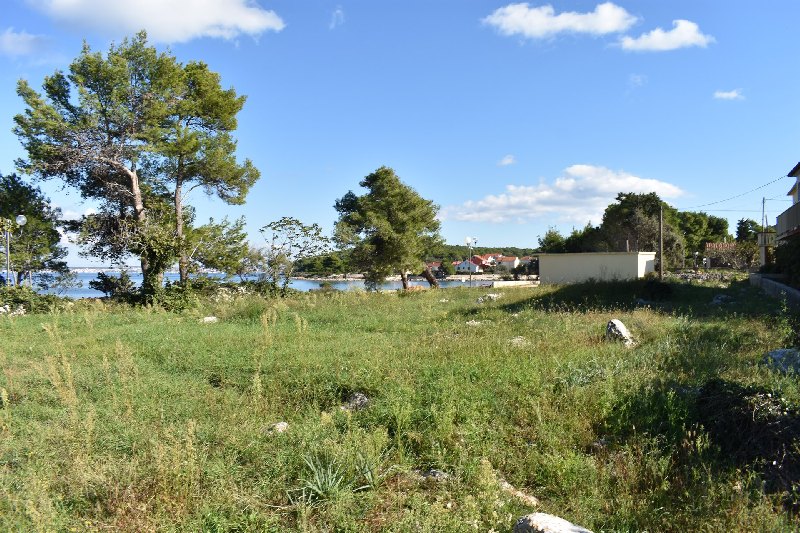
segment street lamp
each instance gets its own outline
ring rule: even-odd
[[[469,271],[469,286],[472,287],[472,268],[468,265],[472,263],[472,248],[477,242],[477,238],[467,236],[465,239],[465,243],[468,248],[467,266]]]
[[[10,277],[10,241],[12,226],[12,221],[7,219],[2,219],[2,224],[5,231],[5,237],[6,273],[6,286],[10,286],[11,282]],[[23,227],[27,222],[27,217],[21,214],[16,216],[15,220],[17,227]]]

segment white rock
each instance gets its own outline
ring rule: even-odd
[[[356,411],[361,410],[365,408],[369,405],[370,399],[363,393],[359,392],[355,392],[350,395],[346,404],[340,406],[340,409],[344,411]]]
[[[501,294],[495,293],[490,293],[478,298],[476,301],[478,304],[490,301],[495,301],[501,297]]]
[[[618,319],[612,319],[607,324],[605,336],[606,340],[613,341],[622,341],[627,348],[634,347],[636,343],[627,327]]]
[[[201,319],[201,323],[214,323],[218,322],[219,319],[215,316],[206,316],[208,317],[204,317]]]
[[[466,324],[467,326],[476,327],[481,325],[483,323],[480,321],[474,320],[470,320],[466,322]]]
[[[425,480],[430,480],[436,482],[443,482],[449,480],[451,476],[448,473],[438,469],[429,469],[424,471],[420,470],[413,470],[413,473]]]
[[[534,507],[538,506],[540,502],[535,496],[528,494],[516,488],[504,479],[499,477],[498,482],[499,486],[503,491],[516,498],[524,504]]]
[[[0,315],[4,314],[10,317],[22,316],[26,314],[25,308],[22,306],[18,306],[16,309],[12,310],[10,304],[5,305],[0,307]]]
[[[544,513],[534,513],[519,518],[513,529],[513,533],[592,533],[591,531],[561,518],[556,516]]]
[[[271,425],[267,430],[267,434],[278,434],[286,432],[288,429],[288,423],[284,421],[280,421]]]
[[[519,347],[521,347],[527,345],[527,341],[524,337],[520,336],[510,338],[509,342],[512,346]]]

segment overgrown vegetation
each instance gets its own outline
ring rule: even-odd
[[[646,281],[504,291],[498,300],[476,304],[484,289],[414,292],[401,299],[394,293],[308,293],[277,300],[230,292],[196,299],[180,313],[87,300],[45,315],[0,317],[2,375],[0,379],[0,530],[244,531],[303,530],[382,531],[509,531],[518,515],[538,510],[557,514],[596,531],[785,531],[800,527],[794,511],[798,446],[794,436],[800,392],[795,375],[783,376],[759,364],[765,350],[783,346],[792,322],[774,303],[743,282],[669,282],[669,291]],[[609,318],[622,319],[640,342],[633,350],[601,339]],[[537,510],[502,489],[500,477],[541,501]],[[356,391],[367,395],[370,403],[361,410],[340,409]],[[656,303],[636,304],[649,290],[662,296]],[[712,306],[716,294],[726,294],[736,301]],[[777,477],[771,462],[788,466]],[[202,323],[202,317],[214,315],[218,323]],[[280,420],[289,423],[283,432],[274,429]]]

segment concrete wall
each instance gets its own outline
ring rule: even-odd
[[[752,273],[749,277],[751,285],[759,287],[769,296],[779,299],[786,299],[788,306],[792,307],[795,311],[800,310],[800,291],[782,283],[782,279],[769,279],[772,278],[781,278],[777,276],[764,275],[756,273]]]
[[[582,282],[592,279],[605,281],[637,279],[643,277],[646,273],[654,271],[656,252],[622,252],[618,253],[583,253],[539,254],[539,278],[542,283],[558,284]]]
[[[537,286],[541,283],[537,280],[530,280],[508,281],[501,281],[493,281],[491,285],[494,288],[503,288],[526,287],[532,287]]]

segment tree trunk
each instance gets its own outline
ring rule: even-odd
[[[178,242],[179,260],[179,275],[181,284],[185,284],[188,280],[188,258],[186,253],[186,249],[184,241],[184,222],[182,216],[182,183],[179,178],[176,182],[174,197],[174,201],[176,217],[176,237]]]
[[[423,271],[423,276],[429,284],[431,288],[439,288],[439,284],[435,277],[432,273],[428,265],[426,264]]]
[[[152,295],[160,288],[163,280],[163,272],[154,271],[155,265],[150,260],[146,251],[140,255],[140,264],[143,278],[142,285],[142,289],[145,296]],[[142,194],[137,173],[135,168],[126,170],[131,181],[131,191],[133,198],[133,205],[138,225],[144,225],[147,220],[147,214],[144,206]]]
[[[406,269],[400,270],[400,274],[402,285],[403,290],[408,290],[409,286],[409,283],[407,274],[405,270]]]

